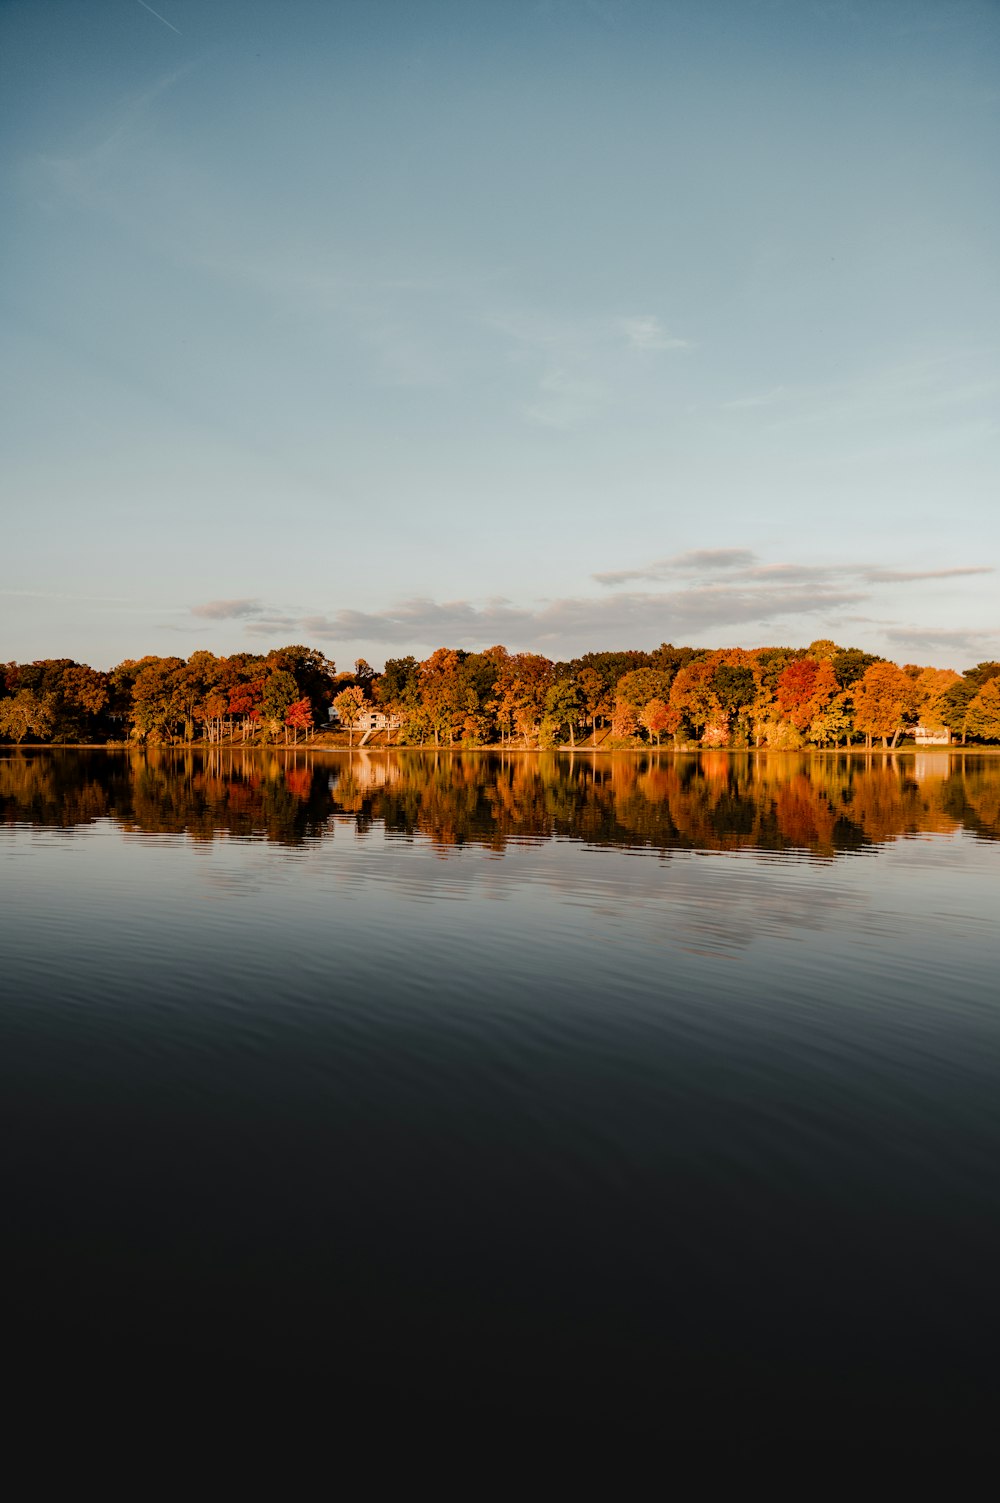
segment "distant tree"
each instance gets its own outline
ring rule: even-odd
[[[449,745],[453,745],[457,723],[461,720],[463,705],[462,685],[459,678],[459,670],[462,659],[454,649],[439,648],[420,666],[420,700],[430,725],[436,746],[440,745],[442,734],[446,735]]]
[[[744,733],[757,697],[758,689],[757,681],[750,666],[728,662],[720,662],[714,671],[711,680],[711,686],[728,720],[739,724],[740,734]]]
[[[711,657],[705,657],[690,663],[678,671],[671,687],[669,701],[672,706],[680,711],[699,735],[703,733],[707,725],[724,718],[725,714],[712,687],[712,680],[716,666]]]
[[[416,728],[421,718],[419,664],[413,656],[387,660],[383,674],[373,682],[372,688],[378,702],[389,717],[395,716],[400,724],[400,733],[405,740]]]
[[[825,658],[817,661],[811,694],[804,708],[802,728],[807,735],[809,740],[817,744],[826,744],[834,738],[846,733],[849,727],[849,714],[845,695],[839,694],[837,681],[830,658]],[[830,710],[835,701],[839,699],[840,703],[835,713]]]
[[[613,702],[608,699],[608,692],[603,677],[592,667],[583,667],[576,675],[584,716],[591,726],[592,738],[596,741],[597,718],[605,718],[612,713]]]
[[[580,715],[582,697],[576,681],[571,678],[563,678],[554,683],[548,690],[545,701],[546,714],[558,729],[565,725],[567,729],[571,747],[575,745],[575,727]]]
[[[809,722],[810,716],[809,706],[820,665],[812,658],[802,658],[788,664],[777,679],[776,698],[780,712],[801,732]]]
[[[866,735],[866,745],[870,748],[873,735],[880,735],[886,748],[892,735],[892,746],[896,745],[905,717],[913,705],[915,696],[913,682],[895,664],[877,661],[868,668],[854,693],[854,722],[857,729]]]
[[[211,742],[221,742],[224,734],[226,717],[229,707],[229,696],[217,688],[208,693],[197,708],[197,716],[202,722],[205,739]]]
[[[974,679],[966,674],[949,687],[938,702],[938,709],[942,723],[965,744],[969,728],[968,723],[969,709],[979,689]]]
[[[649,700],[655,698],[666,699],[670,691],[672,676],[669,672],[646,666],[628,671],[618,680],[616,688],[616,698],[630,705],[637,715]]]
[[[660,746],[662,733],[672,734],[676,732],[681,720],[680,712],[661,699],[652,698],[644,707],[640,715],[640,722],[651,737],[655,737],[656,745]]]
[[[178,694],[178,676],[186,667],[184,660],[176,657],[159,658],[151,657],[141,661],[134,679],[131,696],[132,736],[138,740],[160,741],[172,739],[184,718],[185,708],[183,696]]]
[[[339,716],[341,723],[347,726],[349,733],[349,746],[353,747],[353,732],[354,726],[365,704],[364,692],[357,685],[352,685],[341,691],[334,699],[333,706]]]
[[[265,666],[270,670],[285,670],[293,676],[296,686],[295,699],[304,695],[309,698],[315,717],[326,719],[327,708],[332,701],[335,690],[336,667],[334,661],[318,650],[299,644],[293,644],[276,650],[268,655]]]
[[[308,696],[304,696],[289,706],[285,716],[285,725],[291,728],[293,732],[293,745],[297,743],[297,737],[299,730],[305,732],[307,739],[309,733],[313,726],[313,717],[312,708]]]
[[[1000,676],[994,676],[987,680],[969,705],[968,714],[968,729],[974,735],[982,739],[993,741],[1000,740]]]
[[[521,653],[508,655],[499,665],[494,698],[490,706],[497,718],[502,734],[515,730],[525,742],[537,735],[545,710],[546,697],[552,681],[552,663],[540,654]]]
[[[626,739],[635,735],[638,729],[639,721],[639,716],[635,706],[629,701],[618,697],[616,701],[612,718],[612,735],[618,739]]]
[[[966,670],[963,676],[973,683],[978,689],[983,687],[990,679],[1000,676],[1000,662],[993,660],[981,662],[973,668]]]
[[[915,708],[920,722],[931,727],[944,727],[946,710],[945,702],[949,691],[957,684],[962,682],[960,675],[953,670],[929,667],[918,670],[914,680],[915,694]]]
[[[105,709],[109,701],[108,676],[84,664],[72,664],[62,675],[62,695],[69,705],[80,709],[92,716],[97,716]]]
[[[803,650],[784,647],[763,647],[755,650],[753,654],[762,686],[774,696],[778,680],[781,674],[790,663],[801,659],[806,656]]]
[[[0,700],[0,733],[20,744],[28,733],[41,740],[47,739],[51,733],[55,720],[54,707],[49,699],[41,696],[31,689],[17,689],[15,693]]]
[[[852,726],[852,709],[850,699],[846,692],[841,692],[822,702],[817,700],[811,701],[811,716],[806,733],[809,741],[818,747],[837,746],[842,739],[848,740]]]
[[[861,679],[869,667],[884,660],[879,657],[856,648],[850,648],[837,651],[830,660],[840,689],[848,688]]]
[[[383,674],[378,679],[376,691],[379,702],[387,706],[394,706],[401,701],[408,690],[417,684],[419,677],[419,664],[413,656],[387,660]]]
[[[260,712],[273,738],[284,726],[287,713],[290,707],[299,697],[299,687],[292,673],[285,669],[276,669],[269,676],[265,682],[260,704]]]

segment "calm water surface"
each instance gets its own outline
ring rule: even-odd
[[[943,753],[882,759],[706,754],[699,758],[27,752],[0,759],[3,1000],[0,1006],[0,1150],[18,1341],[35,1359],[56,1364],[112,1354],[140,1374],[149,1367],[297,1373],[379,1403],[485,1405],[519,1415],[625,1411],[641,1417],[700,1402],[727,1415],[791,1403],[969,1413],[997,1394],[994,1331],[1000,1258],[1000,761]]]

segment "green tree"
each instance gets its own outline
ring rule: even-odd
[[[299,699],[299,688],[295,678],[289,670],[277,669],[266,680],[261,701],[261,714],[270,727],[272,735],[276,735],[284,724],[286,715],[291,705]]]
[[[562,678],[552,685],[546,694],[545,703],[546,715],[558,730],[566,726],[571,747],[575,746],[575,726],[580,717],[581,707],[581,696],[579,687],[573,678]]]
[[[723,662],[716,667],[711,680],[711,686],[729,721],[740,723],[745,727],[758,694],[758,685],[752,669],[747,665]]]
[[[868,668],[884,660],[879,657],[856,648],[840,649],[833,656],[831,660],[839,688],[846,689],[862,679]]]

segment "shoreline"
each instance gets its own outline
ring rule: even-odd
[[[303,742],[296,745],[199,741],[156,744],[116,741],[102,742],[25,742],[0,746],[0,757],[27,750],[199,752],[234,751],[271,754],[311,752],[356,755],[417,752],[451,755],[497,754],[527,756],[551,755],[656,756],[687,757],[703,755],[791,757],[827,757],[836,756],[893,757],[901,754],[938,757],[961,755],[1000,756],[1000,744],[919,746],[912,742],[902,742],[894,748],[856,746],[831,748],[803,747],[795,749],[758,747],[648,746],[561,745],[549,748],[508,746],[491,744],[476,747],[384,744],[351,747],[326,741]]]

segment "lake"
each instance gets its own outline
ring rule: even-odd
[[[120,1361],[131,1372],[282,1374],[333,1387],[358,1409],[508,1413],[515,1421],[615,1414],[645,1425],[667,1414],[714,1414],[747,1434],[787,1412],[921,1417],[931,1428],[989,1414],[997,1392],[994,1330],[1000,1250],[1000,760],[952,752],[867,757],[705,753],[698,756],[4,750],[0,762],[3,1000],[0,1010],[0,1147],[19,1360],[45,1368]]]

